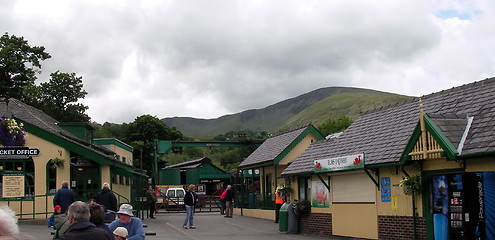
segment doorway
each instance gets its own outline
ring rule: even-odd
[[[86,202],[91,199],[94,199],[99,191],[100,191],[99,186],[100,177],[99,170],[99,166],[97,165],[95,166],[71,166],[71,179],[70,186],[72,190],[76,193],[76,199],[81,201]]]

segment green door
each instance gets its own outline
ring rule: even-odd
[[[100,179],[99,172],[99,166],[71,166],[71,178],[70,187],[76,194],[76,200],[82,201],[86,202],[91,199],[94,199],[99,191],[99,183]]]

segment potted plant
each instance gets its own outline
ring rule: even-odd
[[[292,207],[295,215],[298,216],[304,215],[309,213],[311,209],[311,202],[307,200],[303,199],[293,203]]]
[[[25,137],[26,135],[25,130],[22,123],[17,123],[15,119],[2,116],[0,119],[0,145],[7,146],[23,146],[25,143]]]
[[[417,175],[409,176],[404,177],[401,181],[399,185],[403,190],[405,195],[418,195],[420,194],[422,189],[421,182],[421,177],[418,173]]]

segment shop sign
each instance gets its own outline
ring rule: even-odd
[[[28,159],[28,158],[33,156],[37,156],[40,154],[40,150],[36,148],[20,147],[16,148],[12,147],[2,147],[4,148],[0,148],[0,159]]]
[[[356,154],[352,155],[332,158],[316,160],[314,162],[314,172],[318,173],[321,172],[328,172],[345,170],[360,169],[364,168],[364,154]]]
[[[23,174],[12,174],[6,175],[5,173],[2,177],[3,184],[2,188],[2,192],[3,192],[2,198],[17,198],[24,197],[25,194],[24,189],[24,178],[25,178]]]

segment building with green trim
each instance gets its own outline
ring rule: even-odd
[[[53,197],[57,189],[61,187],[61,181],[68,181],[70,188],[74,190],[77,196],[77,200],[86,201],[95,197],[97,192],[101,190],[102,183],[107,182],[111,183],[112,190],[117,194],[120,202],[128,202],[132,199],[131,186],[140,179],[147,177],[139,172],[132,166],[132,148],[118,140],[114,139],[112,143],[97,145],[92,142],[92,133],[93,129],[89,124],[81,123],[61,123],[37,109],[25,104],[18,100],[12,98],[0,103],[0,115],[15,119],[18,123],[22,123],[27,134],[24,146],[16,147],[0,146],[0,151],[11,149],[21,149],[36,150],[36,155],[24,155],[20,157],[12,154],[4,154],[0,156],[0,204],[8,205],[23,218],[46,218],[46,212],[51,213],[53,209]],[[13,183],[18,188],[9,188]],[[119,159],[115,156],[126,156]],[[103,143],[101,139],[95,142]]]
[[[269,138],[241,163],[238,167],[244,173],[247,169],[251,174],[248,176],[243,176],[242,191],[242,197],[240,203],[238,200],[237,206],[243,208],[243,215],[248,216],[254,216],[262,218],[274,220],[275,216],[274,193],[277,186],[291,184],[290,179],[286,179],[280,178],[282,172],[291,164],[293,160],[307,149],[311,143],[325,139],[311,123],[306,126],[285,132]],[[296,195],[291,198],[298,198]],[[260,177],[255,177],[258,173]]]
[[[495,78],[491,78],[417,98],[410,101],[364,113],[337,139],[325,140],[314,143],[282,172],[282,176],[290,182],[295,195],[302,195],[301,191],[308,192],[313,206],[310,214],[299,218],[300,232],[365,239],[495,239],[495,173]],[[298,185],[302,177],[308,178],[310,183],[307,187]]]
[[[226,172],[213,164],[211,160],[207,157],[204,157],[199,159],[188,161],[181,163],[168,166],[159,170],[159,176],[158,185],[186,185],[191,184],[200,185],[205,185],[204,193],[208,195],[215,193],[218,189],[222,189],[224,184],[231,184],[231,174]]]

